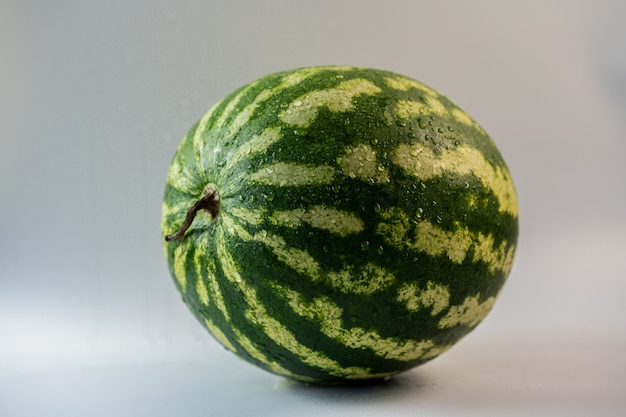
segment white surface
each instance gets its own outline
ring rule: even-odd
[[[175,2],[138,0],[105,2],[4,0],[0,6],[0,363],[0,416],[246,416],[250,415],[407,416],[613,416],[626,415],[626,278],[626,13],[624,1],[602,1],[301,1]],[[167,167],[183,134],[211,105],[232,90],[271,71],[316,64],[354,64],[393,70],[423,81],[446,94],[472,115],[493,137],[511,168],[520,201],[521,239],[513,271],[493,312],[475,332],[435,361],[382,385],[335,389],[302,386],[261,372],[219,348],[192,318],[175,291],[162,256],[159,231],[161,200]]]
[[[46,415],[51,417],[82,416],[98,417],[123,416],[345,416],[623,416],[626,405],[624,393],[626,369],[623,358],[626,345],[606,345],[572,340],[570,345],[539,341],[478,340],[478,334],[473,341],[467,340],[445,356],[419,368],[376,385],[351,387],[327,387],[307,386],[270,375],[236,359],[229,353],[214,345],[202,352],[164,352],[160,361],[138,361],[116,366],[83,366],[70,370],[51,370],[44,372],[10,372],[0,375],[1,402],[0,415],[14,417]],[[184,353],[191,356],[189,360],[171,358]]]

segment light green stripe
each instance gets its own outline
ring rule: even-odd
[[[228,157],[228,161],[223,170],[225,174],[222,176],[227,176],[232,170],[235,167],[243,161],[248,159],[267,150],[267,148],[281,139],[280,129],[275,127],[271,127],[266,129],[258,135],[254,135],[250,140],[242,145],[237,149]]]
[[[423,220],[416,225],[415,241],[408,247],[422,251],[432,256],[436,256],[444,254],[454,262],[461,264],[466,256],[467,252],[472,244],[472,236],[467,229],[460,228],[454,231],[445,231],[435,226],[427,221]]]
[[[326,166],[314,166],[291,163],[280,162],[265,167],[250,175],[250,181],[256,183],[265,185],[282,186],[319,185],[326,185],[332,183],[335,175],[335,171],[332,167]]]
[[[267,209],[261,208],[255,209],[253,210],[245,208],[239,207],[234,207],[229,209],[229,213],[251,225],[258,225],[265,221],[269,217]]]
[[[476,325],[485,318],[488,313],[492,308],[495,302],[495,297],[490,297],[481,303],[479,301],[480,294],[468,297],[459,305],[450,307],[448,312],[439,322],[439,327],[443,329],[453,327],[459,325],[465,325],[471,327]]]
[[[297,228],[304,224],[307,224],[315,228],[325,230],[342,237],[361,232],[364,227],[363,222],[358,217],[351,213],[333,208],[329,208],[317,205],[306,209],[298,209],[273,212],[270,218],[272,222],[278,225],[293,228]]]
[[[187,211],[189,207],[190,203],[184,201],[180,201],[173,205],[168,204],[166,201],[163,201],[162,206],[161,226],[161,230],[164,235],[168,235],[174,233],[178,230],[179,224],[176,224],[171,221],[170,217],[175,215],[179,215],[181,220],[181,224]]]
[[[214,325],[214,323],[209,319],[204,319],[205,324],[211,333],[225,348],[234,353],[237,353],[237,350],[227,337],[225,335],[220,328]]]
[[[409,100],[398,100],[396,104],[396,113],[399,119],[408,119],[425,115],[434,114],[441,115],[445,115],[447,112],[442,103],[435,98],[427,96],[425,99],[426,103],[422,103],[421,101]]]
[[[178,244],[174,250],[173,255],[173,269],[174,275],[180,286],[183,293],[186,291],[187,280],[186,267],[186,256],[190,247],[190,240],[184,240],[179,244]]]
[[[385,79],[385,84],[394,89],[401,91],[407,91],[412,88],[417,89],[423,92],[432,97],[437,97],[441,95],[435,90],[415,80],[409,78],[401,77],[389,77]]]
[[[345,328],[342,320],[343,310],[325,296],[316,298],[309,302],[298,292],[275,284],[276,292],[285,298],[289,305],[295,313],[319,323],[322,333],[349,348],[358,349],[371,349],[376,355],[386,359],[404,361],[411,361],[422,358],[435,356],[448,346],[438,346],[431,340],[418,341],[407,339],[384,338],[374,330],[366,330],[359,327]]]
[[[200,120],[194,133],[193,140],[193,147],[196,152],[196,162],[200,168],[196,170],[203,176],[207,171],[205,164],[208,162],[207,159],[207,126],[213,116],[218,103],[208,110]]]
[[[206,286],[201,275],[198,275],[196,283],[196,292],[198,296],[199,299],[204,306],[208,306],[210,301],[207,287]]]
[[[395,277],[392,273],[381,267],[372,263],[368,263],[363,267],[358,268],[353,266],[348,266],[338,272],[328,272],[325,276],[325,281],[335,288],[344,293],[361,294],[365,294],[369,295],[383,290],[387,288],[395,282]]]
[[[361,95],[373,95],[381,92],[381,89],[366,79],[352,79],[340,83],[336,88],[312,91],[298,98],[291,103],[287,109],[280,113],[279,117],[285,123],[292,126],[302,128],[306,128],[316,119],[320,107],[324,106],[332,112],[346,112],[353,108],[352,101],[354,97]]]
[[[507,212],[515,216],[518,215],[517,199],[512,180],[508,171],[503,167],[493,167],[485,158],[483,153],[466,145],[462,145],[450,150],[444,149],[436,153],[428,146],[418,143],[402,144],[395,150],[395,163],[399,166],[408,174],[416,177],[421,180],[427,180],[435,177],[439,177],[446,173],[454,173],[460,175],[472,175],[480,180],[484,187],[492,191],[498,200],[500,211]]]
[[[494,239],[491,234],[485,235],[479,232],[472,232],[466,228],[459,226],[453,231],[444,230],[421,218],[413,222],[405,212],[397,208],[393,208],[381,213],[382,220],[377,227],[377,233],[384,238],[385,242],[394,247],[401,249],[406,249],[426,253],[431,256],[445,255],[453,262],[460,264],[465,260],[469,251],[473,250],[472,262],[485,262],[492,273],[498,271],[509,272],[513,263],[514,246],[509,247],[509,243],[505,240],[498,246],[494,247]]]
[[[336,159],[343,173],[343,174],[351,178],[358,178],[364,181],[375,183],[385,183],[390,181],[389,174],[386,168],[378,162],[376,153],[372,147],[366,144],[362,144],[352,148],[348,149],[345,155]]]
[[[445,310],[449,305],[450,294],[447,286],[442,285],[428,281],[425,289],[420,288],[414,283],[404,284],[398,291],[397,301],[403,304],[409,311],[416,312],[424,308],[430,308],[433,316],[438,314]]]
[[[321,270],[318,262],[307,252],[303,250],[289,247],[281,236],[268,234],[265,230],[254,235],[253,239],[266,245],[270,248],[279,260],[294,270],[315,280],[319,280],[321,276]]]
[[[208,286],[199,278],[197,282],[202,282],[201,287],[197,287],[197,291],[201,300],[205,305],[208,305],[208,300],[211,299],[214,301],[217,308],[228,322],[230,320],[230,316],[226,307],[222,293],[216,275],[216,266],[212,257],[208,255],[206,248],[210,247],[209,236],[204,233],[201,238],[195,244],[196,250],[194,257],[194,261],[198,277],[207,277]],[[203,301],[203,297],[206,297],[206,303]]]
[[[313,379],[297,375],[294,374],[275,361],[271,360],[260,350],[257,347],[253,342],[237,329],[235,329],[235,333],[238,342],[241,347],[253,358],[267,366],[268,369],[277,374],[289,377],[296,377],[301,380],[308,380],[312,383]]]
[[[190,194],[196,190],[196,180],[194,176],[186,165],[181,165],[179,158],[175,158],[172,162],[168,171],[167,180],[167,184],[173,188],[183,193]]]
[[[508,242],[503,241],[499,246],[495,247],[494,238],[490,235],[483,235],[482,233],[478,233],[476,237],[476,241],[473,248],[474,252],[473,258],[473,262],[477,262],[481,261],[487,264],[491,272],[495,272],[497,270],[501,270],[507,274],[509,273],[512,266],[514,253],[515,249],[515,245],[511,245],[507,250]]]
[[[295,271],[304,275],[316,281],[320,279],[322,271],[316,259],[311,256],[308,252],[300,249],[289,247],[281,236],[270,234],[264,230],[253,235],[227,215],[222,218],[224,232],[232,236],[236,236],[245,241],[254,241],[262,243],[272,250],[277,259]],[[253,211],[246,213],[242,210],[243,216],[238,217],[245,221],[250,218],[254,219],[260,213]]]
[[[242,127],[246,125],[251,119],[253,115],[257,110],[259,105],[263,102],[269,99],[272,95],[272,90],[263,90],[257,95],[253,101],[238,112],[228,125],[224,138],[227,140],[234,137],[238,134]]]
[[[219,131],[225,123],[227,119],[231,117],[233,112],[239,110],[239,104],[243,97],[247,95],[252,88],[256,87],[258,80],[247,85],[234,97],[230,100],[220,114],[220,117],[216,119],[214,130]]]
[[[472,242],[472,235],[465,229],[459,229],[455,232],[445,231],[422,219],[414,226],[407,215],[401,209],[393,208],[381,213],[383,221],[378,224],[377,233],[383,237],[388,244],[401,249],[409,249],[426,253],[432,256],[445,255],[455,263],[462,263]]]

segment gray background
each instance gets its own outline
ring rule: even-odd
[[[626,176],[626,2],[614,1],[223,1],[32,1],[0,0],[0,408],[0,416],[105,416],[321,415],[624,415],[626,401]],[[163,258],[159,230],[162,191],[169,162],[183,134],[212,104],[234,89],[269,72],[321,63],[360,65],[392,70],[419,79],[453,99],[489,132],[508,161],[520,198],[521,237],[514,269],[492,313],[476,331],[439,359],[381,386],[329,390],[293,384],[253,368],[224,351],[201,329],[178,298]]]

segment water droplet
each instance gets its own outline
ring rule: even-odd
[[[440,133],[444,133],[444,131],[441,127],[436,130]]]
[[[370,139],[370,144],[375,146],[376,145],[378,144],[378,140],[377,138],[374,138]]]
[[[380,203],[376,203],[375,206],[375,211],[376,213],[380,213],[382,210],[382,205],[381,207]]]
[[[386,118],[383,120],[383,124],[388,127],[392,125],[391,119],[390,121],[388,118]]]
[[[303,106],[301,105],[303,104],[302,100],[296,99],[298,100],[296,100],[291,104],[295,107]]]
[[[420,182],[420,187],[421,185],[422,189],[426,189],[426,184],[422,182]]]
[[[365,251],[369,250],[370,243],[368,242],[370,241],[365,241],[361,243],[361,250]]]
[[[424,212],[423,208],[419,207],[416,211],[415,214],[416,218],[421,219],[423,215],[423,210]]]
[[[438,202],[433,200],[432,202],[432,206],[435,207],[438,205]]]
[[[401,127],[405,127],[407,126],[407,122],[403,120],[397,120],[396,123],[397,126]]]
[[[412,132],[409,132],[408,135],[409,138],[414,139],[416,138],[416,134]]]
[[[424,121],[420,118],[418,118],[418,124],[421,129],[426,129],[427,126]]]
[[[425,140],[428,141],[432,139],[429,135],[425,135]]]
[[[378,256],[379,255],[383,255],[384,250],[383,246],[379,246],[376,251],[377,251]]]
[[[454,128],[450,126],[448,126],[448,130],[451,132],[455,131],[454,130]]]

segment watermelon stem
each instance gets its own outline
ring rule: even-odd
[[[215,220],[219,214],[220,208],[220,201],[219,194],[214,186],[211,184],[204,189],[202,197],[193,204],[188,210],[183,224],[179,230],[175,233],[171,234],[165,236],[165,240],[168,241],[177,240],[183,237],[185,233],[191,225],[196,215],[199,211],[204,210],[208,212],[213,220]]]

